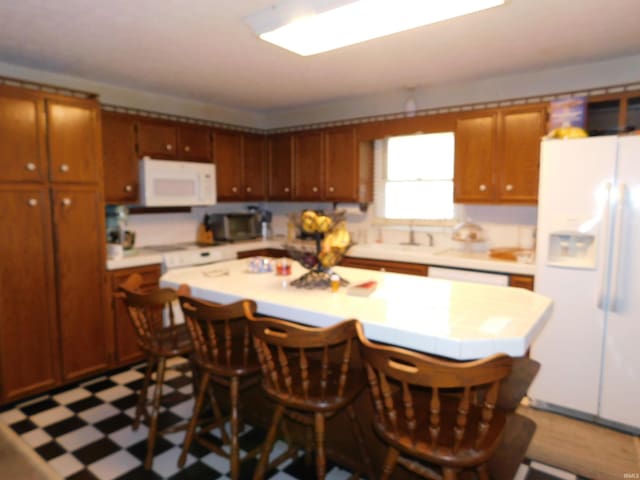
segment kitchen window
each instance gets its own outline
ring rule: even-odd
[[[409,221],[426,224],[452,220],[454,216],[453,189],[454,155],[454,133],[450,132],[390,137],[375,142],[375,176],[374,199],[377,221],[389,223],[405,223]]]

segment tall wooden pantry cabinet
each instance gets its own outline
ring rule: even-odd
[[[112,335],[107,327],[104,306],[105,246],[99,104],[96,99],[70,97],[37,90],[0,85],[0,214],[3,233],[0,247],[0,402],[7,402],[101,370],[110,365]]]

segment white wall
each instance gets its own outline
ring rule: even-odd
[[[455,83],[439,86],[423,86],[415,88],[415,97],[418,110],[486,102],[585,90],[602,87],[640,82],[640,55],[636,55],[593,63],[499,76],[473,81]],[[318,123],[402,112],[407,98],[406,89],[378,94],[279,111],[268,112],[268,128],[280,128],[297,125]]]
[[[0,62],[0,76],[41,83],[99,94],[101,103],[199,119],[255,128],[266,128],[265,117],[262,113],[246,111],[213,105],[208,103],[121,87],[85,79]]]

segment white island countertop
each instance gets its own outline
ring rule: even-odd
[[[368,297],[347,296],[347,288],[343,287],[336,293],[320,289],[308,290],[293,287],[287,284],[307,271],[293,261],[291,276],[281,277],[271,273],[248,273],[246,260],[234,260],[200,267],[172,270],[161,277],[161,285],[174,288],[183,283],[190,285],[193,296],[220,303],[226,303],[249,297],[257,302],[259,313],[315,326],[328,326],[347,318],[356,318],[364,324],[365,333],[369,339],[459,360],[481,358],[494,353],[503,352],[513,356],[523,356],[545,322],[551,308],[551,299],[521,288],[501,287],[342,267],[335,267],[335,271],[355,285],[369,280],[378,281],[377,289]]]

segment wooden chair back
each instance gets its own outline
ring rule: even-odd
[[[136,333],[139,345],[144,351],[157,355],[167,355],[178,349],[181,339],[178,334],[180,330],[179,326],[176,322],[176,313],[180,308],[178,300],[178,293],[189,295],[189,286],[181,285],[177,291],[169,288],[161,288],[148,292],[141,291],[143,280],[140,274],[134,273],[121,284],[118,289],[120,296],[124,301],[132,324]]]
[[[180,296],[180,302],[194,347],[194,360],[200,365],[215,374],[228,376],[233,375],[241,375],[257,370],[257,359],[251,341],[248,322],[245,313],[256,314],[256,303],[251,300],[243,300],[223,305],[215,304],[187,296]]]
[[[473,466],[485,462],[498,445],[504,426],[504,413],[495,410],[501,382],[510,373],[512,360],[507,355],[499,354],[480,360],[469,362],[448,361],[399,348],[374,344],[366,339],[361,325],[358,325],[359,339],[375,411],[374,428],[390,444],[402,452],[409,453],[433,463],[455,467]]]
[[[364,381],[361,363],[354,358],[357,354],[357,339],[356,320],[348,320],[326,328],[309,327],[286,321],[269,318],[256,318],[249,315],[251,332],[263,374],[263,386],[266,392],[279,401],[291,407],[309,411],[328,411],[340,408],[353,399],[359,390],[364,386],[362,382],[356,382],[356,378]],[[360,384],[358,389],[354,388],[356,383]]]

